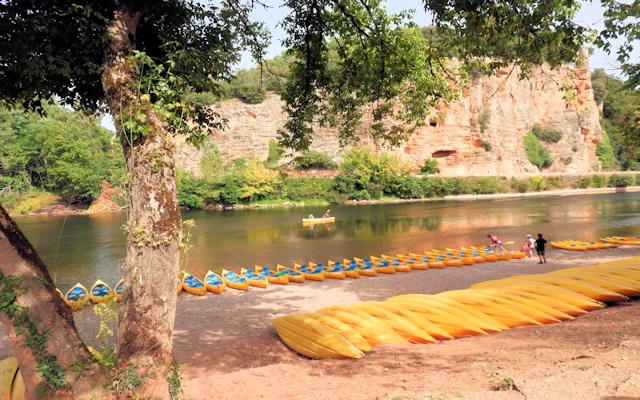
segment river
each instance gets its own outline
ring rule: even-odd
[[[327,208],[320,206],[240,210],[236,211],[197,211],[183,212],[183,219],[195,219],[196,226],[192,231],[192,248],[189,253],[186,270],[202,278],[207,270],[253,268],[256,264],[274,267],[278,263],[291,267],[293,263],[320,262],[373,255],[418,252],[428,249],[488,244],[487,234],[498,234],[504,242],[515,241],[506,248],[516,249],[525,244],[525,234],[543,233],[547,240],[579,239],[592,240],[605,236],[629,236],[638,234],[640,225],[640,193],[559,196],[459,201],[452,200],[405,203],[331,206],[331,215],[336,217],[336,223],[303,226],[301,219],[310,213],[321,216]],[[127,217],[125,213],[113,214],[75,215],[64,217],[16,217],[16,221],[47,265],[56,285],[64,291],[79,281],[88,287],[98,278],[112,285],[125,273],[121,267],[125,254],[125,235],[121,228]]]

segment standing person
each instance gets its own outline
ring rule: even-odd
[[[527,234],[526,236],[527,240],[527,244],[526,245],[530,250],[528,253],[529,257],[532,257],[532,253],[534,248],[536,247],[535,245],[535,241],[530,234]]]
[[[489,237],[492,243],[491,244],[494,250],[494,252],[497,252],[498,247],[499,248],[504,252],[506,252],[506,249],[504,248],[502,243],[499,237],[495,235],[487,235],[487,237]]]
[[[543,235],[539,233],[538,238],[535,242],[535,246],[537,250],[537,253],[539,257],[539,264],[546,263],[545,250],[545,246],[547,242],[543,237]]]

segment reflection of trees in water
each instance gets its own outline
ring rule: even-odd
[[[335,226],[335,224],[329,224],[314,224],[297,231],[298,237],[305,240],[309,240],[330,238],[334,238],[338,236],[338,231]]]
[[[341,221],[340,226],[340,235],[347,238],[358,238],[363,239],[382,236],[389,236],[408,233],[413,228],[418,228],[429,231],[438,231],[443,217],[434,216],[433,217],[419,218],[385,219],[359,220]]]

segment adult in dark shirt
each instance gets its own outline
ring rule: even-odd
[[[539,257],[539,264],[546,263],[545,250],[545,246],[547,242],[544,238],[542,234],[538,234],[538,238],[535,242],[535,246],[536,248],[537,254]]]

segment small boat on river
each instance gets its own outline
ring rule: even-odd
[[[117,283],[114,290],[114,296],[118,302],[121,300],[124,286],[124,278],[121,278]]]
[[[302,220],[304,225],[305,224],[326,223],[336,222],[335,221],[335,217],[332,217],[328,218],[311,218],[313,219],[307,218],[303,218]]]

